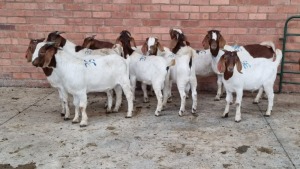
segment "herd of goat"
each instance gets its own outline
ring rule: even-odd
[[[218,30],[209,30],[202,42],[204,49],[200,51],[192,48],[185,35],[181,29],[171,28],[170,33],[171,44],[170,48],[162,46],[157,37],[148,37],[142,46],[136,46],[134,39],[129,31],[123,30],[117,38],[115,44],[108,42],[95,40],[95,36],[85,38],[82,46],[77,45],[61,36],[63,32],[55,31],[50,33],[46,39],[31,39],[26,55],[27,60],[37,67],[41,67],[52,87],[57,89],[61,100],[62,108],[62,114],[65,120],[70,119],[70,111],[68,105],[68,94],[72,94],[75,108],[75,114],[72,123],[80,123],[81,128],[88,124],[88,118],[86,113],[87,101],[87,92],[107,92],[107,112],[118,112],[122,101],[122,92],[126,97],[128,105],[127,118],[132,117],[135,97],[136,80],[141,82],[144,96],[144,102],[148,102],[147,85],[151,85],[157,99],[157,105],[154,116],[159,116],[163,108],[171,99],[172,82],[176,84],[181,100],[179,115],[180,117],[185,111],[186,98],[191,90],[192,104],[192,114],[196,113],[197,105],[197,76],[204,77],[217,74],[217,79],[218,88],[215,100],[220,100],[222,90],[226,90],[226,106],[222,117],[228,117],[229,107],[233,102],[232,92],[236,92],[236,110],[235,121],[239,122],[241,118],[241,106],[243,90],[259,90],[253,103],[258,103],[264,90],[268,99],[268,106],[265,116],[270,116],[272,111],[274,95],[273,88],[277,72],[277,68],[281,61],[282,53],[280,49],[275,49],[274,43],[269,41],[243,46],[227,46],[225,40]],[[116,96],[115,106],[112,111],[113,90]],[[78,120],[81,112],[81,121]]]

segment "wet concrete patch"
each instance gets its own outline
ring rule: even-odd
[[[237,148],[236,149],[236,153],[242,154],[246,152],[247,152],[248,148],[250,148],[250,146],[242,145],[244,146],[241,146]]]
[[[270,148],[261,147],[257,148],[257,150],[264,153],[271,154],[273,153],[273,150]]]
[[[16,167],[14,167],[9,164],[0,164],[0,169],[36,169],[36,167],[35,163],[28,163],[30,164],[19,165]]]

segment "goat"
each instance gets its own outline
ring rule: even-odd
[[[68,94],[61,83],[60,79],[57,75],[55,71],[54,73],[52,68],[44,67],[46,68],[42,68],[43,71],[47,79],[51,86],[57,89],[59,94],[59,97],[61,101],[62,109],[61,116],[64,116],[64,120],[69,120],[70,110],[69,112],[68,99]],[[32,62],[32,56],[36,48],[37,44],[44,41],[46,39],[44,38],[40,39],[31,39],[27,50],[26,51],[26,58],[28,62]]]
[[[114,44],[110,42],[102,41],[95,39],[95,36],[97,35],[93,35],[89,37],[86,37],[83,42],[82,47],[92,49],[92,50],[106,48],[111,48],[115,45]]]
[[[75,116],[72,122],[75,123],[79,122],[79,110],[82,114],[82,118],[80,123],[80,127],[86,127],[88,118],[86,113],[87,99],[87,92],[100,92],[112,90],[114,88],[118,85],[120,85],[124,92],[128,102],[128,111],[126,117],[131,117],[133,106],[132,93],[130,89],[129,72],[127,63],[123,58],[116,54],[103,56],[100,57],[96,55],[87,55],[83,58],[76,55],[72,55],[68,52],[64,50],[58,50],[58,48],[52,44],[47,44],[46,42],[40,42],[37,46],[36,50],[33,55],[33,59],[32,64],[37,67],[49,67],[53,68],[53,71],[57,73],[63,85],[68,92],[73,95],[73,102],[75,106]]]
[[[228,117],[229,107],[232,100],[232,93],[235,92],[236,94],[236,110],[235,121],[240,123],[241,119],[241,105],[243,93],[243,90],[257,90],[263,87],[268,97],[268,107],[265,116],[270,116],[272,111],[274,95],[273,88],[277,73],[277,68],[281,61],[282,57],[282,53],[280,49],[276,49],[276,59],[274,62],[265,58],[250,59],[239,57],[237,51],[227,51],[223,54],[218,62],[218,69],[220,73],[224,73],[222,80],[226,90],[226,101],[227,103],[222,117]]]
[[[145,84],[151,84],[154,90],[158,102],[157,107],[155,111],[155,116],[159,116],[161,112],[163,105],[164,100],[167,99],[165,94],[168,86],[167,80],[169,75],[169,70],[168,72],[170,66],[174,65],[174,62],[168,64],[163,58],[159,57],[146,57],[133,50],[131,47],[131,40],[135,45],[134,39],[131,35],[129,31],[123,30],[120,34],[116,41],[116,44],[120,42],[123,48],[123,51],[126,57],[128,54],[129,64],[130,78],[133,95],[134,96],[136,84],[136,81],[140,81]],[[162,89],[163,91],[163,96],[162,93]]]
[[[220,74],[217,68],[217,64],[220,58],[220,56],[222,56],[224,52],[220,49],[224,47],[230,50],[231,51],[235,50],[239,51],[237,53],[239,57],[247,58],[251,59],[256,58],[270,58],[272,61],[274,54],[274,50],[275,48],[273,42],[263,42],[260,44],[247,45],[233,48],[223,45],[226,43],[224,39],[218,30],[210,30],[205,37],[202,42],[204,49],[208,48],[207,52],[209,52],[212,57],[212,68],[214,72],[218,75],[218,89],[217,96],[221,95],[222,78],[222,74]],[[257,104],[263,92],[263,88],[261,88],[253,102],[255,104]]]
[[[68,52],[70,54],[75,56],[75,55],[79,56],[84,57],[87,55],[91,55],[104,56],[110,54],[116,54],[121,55],[122,49],[120,45],[116,45],[111,49],[103,49],[93,50],[81,47],[76,45],[72,42],[68,40],[61,36],[62,32],[63,34],[64,32],[55,31],[50,33],[49,34],[46,41],[50,42],[54,42],[56,47],[60,47],[64,50]],[[112,112],[111,108],[112,106],[112,100],[113,100],[111,91],[108,91],[107,94],[108,99],[107,103],[107,113]],[[120,103],[122,100],[122,90],[118,86],[114,89],[116,93],[116,103]],[[116,104],[114,110],[112,111],[117,112],[120,106],[121,105]]]
[[[180,29],[170,29],[169,33],[171,38],[171,50],[165,49],[165,58],[174,58],[176,63],[174,67],[171,68],[170,83],[169,85],[168,96],[170,96],[171,88],[171,83],[176,82],[177,86],[181,99],[181,104],[179,112],[179,116],[182,116],[183,112],[185,112],[186,97],[187,97],[186,93],[191,89],[192,93],[192,98],[193,102],[192,107],[192,114],[196,114],[197,104],[197,90],[196,92],[197,85],[197,81],[195,71],[195,64],[194,60],[195,50],[190,47],[190,43],[187,41],[186,37]]]

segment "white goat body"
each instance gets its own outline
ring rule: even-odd
[[[73,95],[75,108],[75,116],[72,122],[79,122],[79,113],[79,108],[82,114],[82,118],[80,126],[86,126],[87,124],[86,105],[87,107],[87,92],[100,92],[112,90],[114,88],[118,85],[122,87],[127,99],[128,103],[128,107],[127,118],[132,116],[133,103],[132,102],[132,94],[130,88],[130,84],[128,70],[128,66],[125,59],[116,54],[104,56],[100,57],[96,55],[87,55],[83,58],[76,55],[72,55],[64,50],[61,51],[59,49],[55,55],[56,63],[56,68],[53,69],[59,77],[63,85],[65,90],[69,93]],[[46,43],[43,42],[37,45],[37,49],[34,54],[32,58],[37,58],[39,49]]]
[[[222,81],[225,86],[226,92],[227,93],[226,100],[227,102],[225,110],[222,117],[228,117],[229,107],[230,103],[232,100],[232,93],[236,91],[236,102],[237,106],[236,110],[235,121],[238,122],[241,120],[241,111],[240,111],[243,93],[243,90],[248,90],[253,91],[262,88],[264,89],[268,97],[268,108],[265,115],[270,116],[272,109],[273,105],[273,101],[274,95],[273,88],[277,73],[277,68],[280,63],[282,56],[282,51],[276,48],[276,60],[274,61],[264,58],[256,58],[256,59],[244,57],[239,57],[240,61],[242,65],[242,74],[237,71],[236,65],[232,76],[227,80],[225,80],[223,75]]]

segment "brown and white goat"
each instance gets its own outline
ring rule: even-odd
[[[93,36],[87,37],[85,38],[83,42],[82,47],[87,48],[94,50],[96,49],[111,48],[115,45],[114,44],[110,42],[105,41],[101,41],[96,39],[95,38],[96,35],[91,35]]]
[[[217,68],[217,64],[220,58],[224,53],[222,50],[225,47],[226,50],[232,51],[236,50],[237,51],[237,55],[241,58],[247,58],[251,59],[260,58],[265,58],[269,59],[270,57],[271,61],[275,55],[275,48],[273,43],[269,41],[263,42],[260,44],[255,44],[236,47],[235,48],[228,46],[227,45],[227,49],[225,45],[226,42],[219,31],[217,30],[210,30],[205,37],[202,42],[204,48],[209,50],[211,54],[212,58],[212,68],[214,72],[218,74],[218,90],[217,95],[221,95],[221,90],[222,82],[220,77],[220,73]],[[263,92],[263,88],[261,88],[258,93],[253,103],[258,103],[261,96]]]

